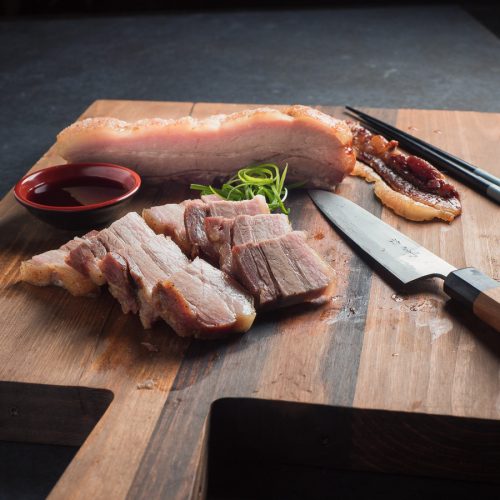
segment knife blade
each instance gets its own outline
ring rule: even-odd
[[[339,195],[324,190],[309,190],[309,194],[314,203],[326,217],[337,229],[378,263],[394,277],[405,285],[424,278],[437,277],[444,279],[444,291],[451,297],[470,307],[475,315],[500,332],[500,283],[494,280],[475,268],[458,269],[358,205]]]

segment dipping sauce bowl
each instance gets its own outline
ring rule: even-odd
[[[67,164],[50,167],[34,172],[25,176],[15,185],[14,192],[16,199],[38,218],[56,227],[64,229],[84,229],[102,226],[114,218],[119,210],[132,199],[140,187],[141,179],[137,173],[130,169],[122,166],[106,163],[81,163],[77,164]]]

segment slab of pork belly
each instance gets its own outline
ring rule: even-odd
[[[324,302],[331,297],[333,282],[333,271],[307,244],[303,233],[295,231],[273,239],[234,246],[232,250],[235,269],[239,280],[254,296],[261,307],[265,308],[286,306],[304,302]]]
[[[153,293],[158,308],[162,317],[180,336],[211,339],[228,336],[232,333],[245,332],[250,328],[256,315],[252,296],[235,281],[221,271],[202,259],[196,258],[193,262],[173,275],[169,279],[157,284]]]
[[[269,209],[264,197],[259,194],[250,200],[236,201],[229,201],[223,200],[211,201],[208,197],[206,202],[203,200],[191,200],[187,202],[184,216],[184,220],[188,239],[193,248],[193,257],[200,254],[208,259],[213,263],[217,263],[219,259],[219,254],[217,250],[209,240],[205,230],[205,218],[209,216],[218,217],[233,218],[239,215],[246,215],[269,214]]]
[[[277,237],[292,231],[292,229],[287,216],[283,214],[259,214],[255,215],[238,215],[234,219],[230,219],[223,217],[209,217],[205,218],[205,229],[208,239],[219,254],[219,268],[229,274],[234,275],[231,249],[233,245],[239,245],[252,242],[257,242]]]
[[[155,233],[169,236],[182,250],[186,255],[190,255],[191,247],[187,237],[184,219],[185,206],[186,202],[178,204],[168,204],[153,207],[143,210],[142,216],[148,225],[152,228]]]
[[[64,130],[58,135],[56,147],[58,154],[70,162],[106,161],[135,167],[142,177],[154,180],[176,179],[187,183],[194,182],[210,184],[221,178],[227,178],[240,168],[257,163],[271,161],[281,166],[288,164],[287,178],[290,182],[307,181],[307,187],[330,189],[352,171],[355,163],[355,157],[352,147],[352,134],[347,124],[315,109],[305,106],[293,106],[283,110],[264,108],[242,111],[228,115],[218,115],[201,119],[186,117],[177,120],[147,119],[131,123],[107,117],[89,118],[75,123]]]
[[[72,249],[79,245],[81,241],[86,238],[91,238],[96,232],[93,231],[81,238],[76,238],[63,245],[58,249],[48,251],[34,256],[30,259],[22,263],[20,268],[21,280],[37,286],[55,285],[67,289],[73,296],[94,296],[99,293],[99,289],[90,278],[67,264],[66,259]]]

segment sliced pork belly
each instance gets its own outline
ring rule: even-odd
[[[91,279],[96,285],[104,285],[106,280],[100,267],[101,260],[105,257],[108,252],[118,250],[125,246],[139,242],[146,241],[155,234],[138,214],[134,212],[131,212],[126,215],[112,224],[107,228],[79,242],[80,244],[71,249],[66,260],[69,265]]]
[[[232,244],[232,236],[233,226],[235,219],[233,219],[222,217],[205,217],[204,222],[206,235],[209,241],[211,246],[215,251],[218,256],[218,265],[220,269],[228,274],[232,275],[232,256],[231,252]]]
[[[145,242],[154,238],[155,234],[138,214],[131,212],[100,232],[97,237],[108,252],[98,265],[108,285],[110,293],[118,300],[124,313],[137,313],[140,309],[140,304],[137,298],[136,288],[130,277],[129,266],[127,256]]]
[[[238,215],[249,214],[247,215],[269,214],[269,208],[263,196],[257,195],[252,200],[234,201],[228,201],[224,200],[212,201],[196,200],[192,200],[186,203],[184,218],[187,235],[189,241],[192,246],[193,255],[201,254],[214,263],[218,262],[219,258],[218,249],[214,247],[208,238],[205,227],[205,218],[209,216],[229,218],[233,218]]]
[[[208,239],[219,255],[219,268],[229,274],[234,275],[232,253],[232,246],[253,242],[257,242],[278,237],[292,231],[292,229],[287,216],[283,214],[259,214],[254,216],[244,215],[239,215],[233,219],[229,219],[224,217],[207,217],[205,220],[205,228]]]
[[[136,212],[131,212],[90,238],[83,240],[70,251],[66,260],[68,264],[91,279],[97,285],[108,284],[110,293],[118,300],[124,313],[136,313],[140,310],[137,300],[134,285],[130,277],[127,261],[122,252],[131,247],[139,246],[156,235]]]
[[[270,210],[263,195],[257,195],[249,200],[237,201],[217,200],[205,198],[205,202],[207,203],[210,216],[218,216],[228,218],[233,218],[239,215],[246,215],[269,214]]]
[[[157,283],[168,278],[173,274],[186,266],[189,262],[187,258],[176,244],[169,238],[162,235],[158,235],[141,244],[125,247],[117,252],[109,252],[101,262],[101,267],[110,287],[111,292],[120,303],[125,311],[138,312],[141,322],[145,328],[149,328],[160,317],[153,303],[152,292]]]
[[[130,277],[127,259],[118,252],[108,252],[99,262],[99,268],[111,294],[119,303],[124,314],[130,313],[137,314],[139,311],[139,304],[133,282]]]
[[[99,266],[100,261],[106,256],[107,250],[96,235],[100,234],[97,232],[92,237],[79,240],[79,244],[74,246],[66,256],[66,262],[73,268],[85,276],[89,278],[92,282],[98,286],[104,285],[106,281]]]
[[[243,216],[239,216],[234,219],[232,238],[232,245],[238,245],[272,239],[293,231],[287,216],[283,214],[267,214],[269,215]]]
[[[149,328],[159,317],[159,312],[155,306],[153,298],[153,290],[157,283],[168,278],[188,265],[189,261],[182,251],[170,238],[160,235],[141,245],[141,249],[134,249],[127,254],[127,260],[129,264],[130,273],[136,287],[139,304],[139,315],[142,323],[145,328]]]
[[[202,259],[196,258],[193,262],[156,286],[153,293],[156,305],[163,319],[181,336],[201,338],[215,338],[224,337],[232,333],[247,331],[251,326],[256,315],[252,297],[237,283],[221,271]]]
[[[344,178],[354,167],[355,157],[352,147],[352,134],[347,124],[315,109],[305,106],[293,106],[281,111],[271,108],[262,108],[200,119],[185,117],[177,120],[147,119],[131,123],[108,117],[89,118],[72,124],[58,135],[56,147],[57,153],[70,162],[91,162],[96,161],[117,163],[134,168],[145,178],[158,179],[172,179],[209,184],[221,178],[227,178],[240,168],[253,164],[269,161],[282,165],[288,164],[287,181],[306,181],[307,187],[330,189]]]
[[[188,239],[184,222],[185,202],[178,204],[168,204],[153,207],[143,210],[142,216],[148,225],[152,228],[155,233],[169,236],[187,255],[190,254],[191,246]]]
[[[41,254],[37,255],[26,261],[22,262],[20,270],[21,276],[21,280],[37,286],[41,286],[54,285],[62,287],[69,291],[73,296],[92,296],[98,294],[99,289],[91,279],[70,266],[66,263],[66,259],[71,249],[78,245],[82,238],[76,238],[57,249],[48,251]],[[85,236],[92,237],[94,233],[90,233]]]
[[[191,248],[191,256],[195,257],[201,254],[212,262],[217,262],[217,254],[210,243],[205,232],[204,221],[209,214],[208,204],[207,204],[201,200],[189,200],[186,204],[184,215],[184,220],[187,239]]]
[[[239,281],[253,294],[260,306],[264,308],[286,306],[303,302],[322,302],[327,300],[331,297],[333,282],[333,271],[307,244],[303,233],[294,231],[277,238],[234,246],[232,251],[235,267]]]

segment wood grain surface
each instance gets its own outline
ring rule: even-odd
[[[206,420],[213,402],[224,397],[241,397],[482,418],[500,420],[500,337],[461,308],[449,303],[438,280],[429,280],[413,288],[399,289],[386,277],[375,273],[331,228],[304,193],[296,193],[290,201],[293,228],[308,231],[310,244],[335,268],[337,288],[332,302],[320,308],[296,307],[291,310],[262,314],[248,333],[228,341],[202,342],[178,338],[162,323],[146,333],[135,316],[125,316],[106,290],[97,299],[73,297],[56,287],[38,288],[18,282],[20,261],[66,242],[73,234],[44,225],[16,203],[11,191],[0,204],[0,261],[1,275],[0,381],[105,389],[113,393],[113,400],[51,493],[51,498],[188,498],[199,493]],[[451,224],[439,222],[417,223],[404,220],[381,206],[372,193],[372,187],[359,178],[347,178],[336,191],[354,201],[458,267],[474,266],[500,280],[500,228],[498,207],[456,181],[463,204],[463,215]],[[500,176],[499,156],[500,115],[472,112],[367,109],[366,111]],[[154,117],[204,116],[243,109],[248,105],[101,100],[94,103],[82,116],[113,116],[127,120]],[[187,188],[170,183],[162,186],[145,186],[128,210],[138,210],[155,204],[180,201],[192,195]],[[9,431],[22,440],[25,423],[10,412]],[[33,168],[40,168],[62,162],[50,149]],[[342,109],[323,107],[324,111],[342,118]],[[81,404],[82,420],[89,421],[89,410]],[[25,440],[34,440],[32,428],[25,431]],[[7,411],[8,400],[0,399],[0,408]],[[153,389],[142,388],[145,381],[153,381]],[[24,412],[22,398],[15,411]]]

